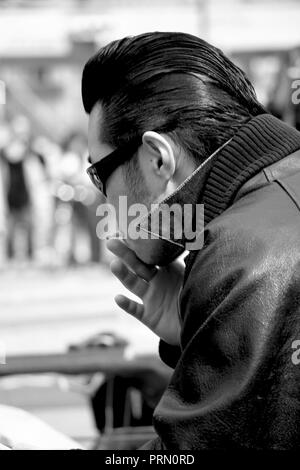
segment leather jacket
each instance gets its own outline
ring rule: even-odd
[[[292,359],[294,342],[300,338],[300,134],[272,116],[265,115],[250,121],[234,140],[232,147],[216,161],[228,176],[227,187],[219,187],[212,179],[199,191],[198,200],[208,202],[203,248],[190,254],[186,261],[186,275],[180,298],[180,312],[182,323],[181,347],[177,348],[161,342],[160,349],[161,358],[175,369],[171,381],[155,411],[154,425],[159,437],[143,449],[199,450],[204,449],[300,449],[300,364],[296,365]],[[224,207],[223,200],[207,194],[208,187],[216,188],[226,199],[229,187],[232,191]],[[241,160],[246,157],[249,161],[243,168],[236,168],[234,153]],[[230,159],[230,168],[223,166]]]

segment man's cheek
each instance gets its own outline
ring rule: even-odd
[[[118,167],[109,177],[106,182],[107,201],[115,205],[117,203],[119,196],[124,195],[122,196],[127,195],[126,190],[122,176],[122,173]]]

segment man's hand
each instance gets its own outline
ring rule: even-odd
[[[142,304],[134,301],[123,295],[116,295],[115,300],[119,307],[139,320],[163,340],[171,345],[179,345],[181,328],[178,310],[178,298],[183,278],[184,270],[184,266],[182,262],[176,261],[165,267],[159,268],[145,264],[134,253],[123,241],[116,239],[110,239],[107,244],[108,249],[119,258],[111,262],[111,271],[122,283],[126,288],[142,300]]]

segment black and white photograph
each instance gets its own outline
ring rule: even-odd
[[[0,451],[66,451],[85,460],[86,451],[100,451],[98,465],[132,468],[168,465],[200,466],[202,450],[236,455],[244,451],[300,451],[300,0],[0,0]]]

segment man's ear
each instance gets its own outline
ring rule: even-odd
[[[174,154],[173,148],[166,138],[162,135],[154,131],[146,131],[143,135],[142,139],[143,145],[146,155],[150,158],[150,162],[152,170],[154,171],[156,175],[168,181],[171,179],[175,172],[176,166],[176,160]]]

